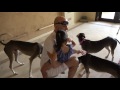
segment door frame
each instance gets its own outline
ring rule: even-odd
[[[95,21],[105,21],[109,22],[120,23],[120,12],[115,12],[115,14],[114,19],[111,19],[101,18],[102,14],[102,12],[96,12],[96,16]]]

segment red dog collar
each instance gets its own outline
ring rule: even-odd
[[[80,45],[82,45],[82,44],[85,40],[84,38],[81,42],[80,40]]]

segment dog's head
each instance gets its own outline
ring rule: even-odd
[[[77,36],[77,38],[80,40],[78,41],[82,41],[85,37],[85,34],[83,33],[79,33]]]
[[[90,58],[90,54],[86,53],[85,55],[78,57],[79,64],[80,63],[84,63],[85,62]]]
[[[82,59],[83,61],[86,55],[84,55],[79,57],[78,58],[79,63],[82,63]]]

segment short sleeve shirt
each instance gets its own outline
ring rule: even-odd
[[[47,53],[48,52],[52,53],[54,49],[53,47],[54,45],[54,41],[56,34],[55,32],[52,32],[47,38],[44,43],[43,52],[42,53],[40,66],[41,64],[41,66],[49,60],[49,57]]]

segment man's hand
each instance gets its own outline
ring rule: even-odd
[[[67,39],[68,42],[72,42],[72,39],[68,38]]]
[[[67,37],[67,42],[71,42],[73,46],[73,48],[76,44],[72,39],[68,38]]]
[[[82,55],[86,55],[87,52],[84,50],[78,50],[77,54],[81,53]]]

